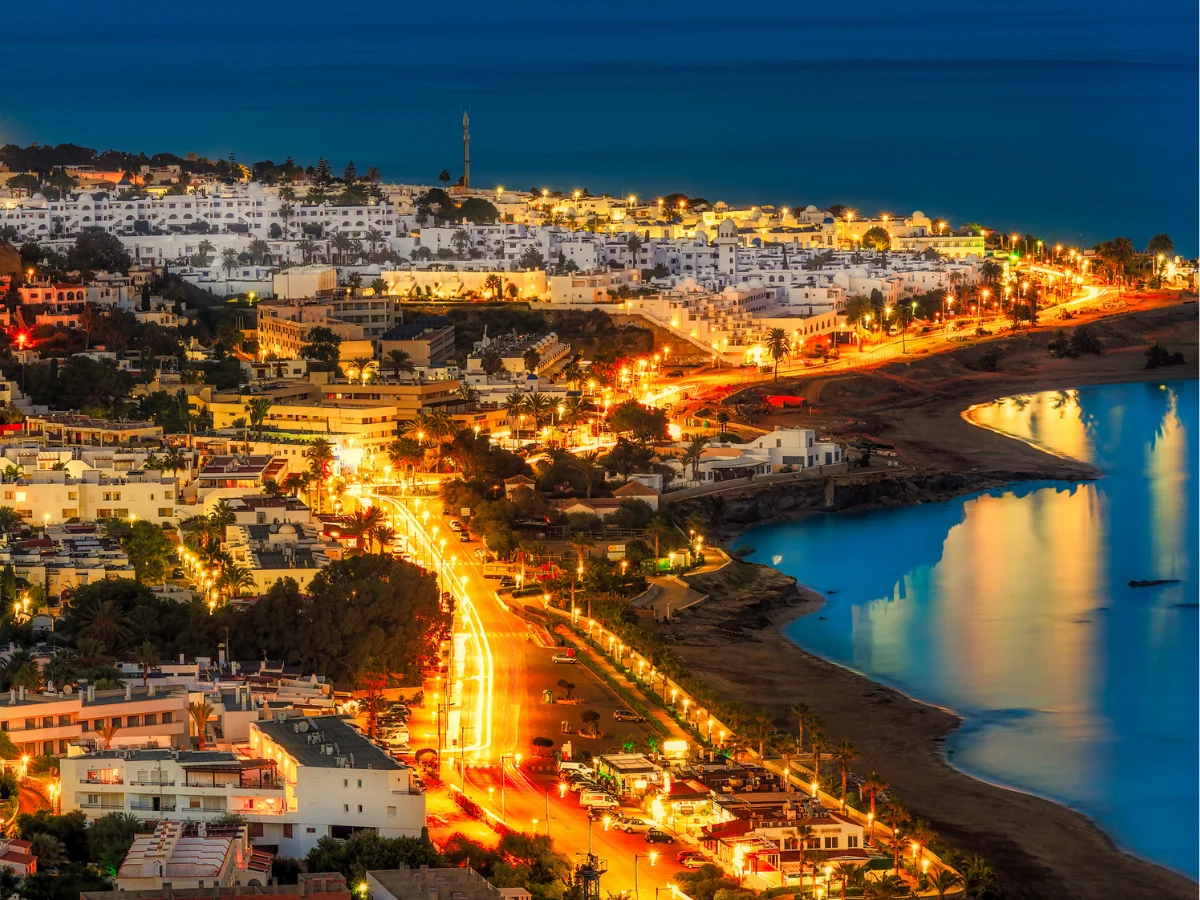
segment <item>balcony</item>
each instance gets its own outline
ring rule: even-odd
[[[95,777],[87,777],[79,779],[81,784],[102,785],[120,785],[124,784],[124,779],[120,777],[112,777],[99,776]]]
[[[100,809],[112,811],[122,811],[124,808],[124,803],[118,803],[108,802],[94,803],[84,802],[77,804],[80,809]]]
[[[131,804],[129,808],[131,812],[176,812],[176,804],[161,804],[157,807],[146,804]]]
[[[148,780],[144,781],[132,780],[128,782],[130,786],[168,787],[174,787],[176,783],[174,780]]]

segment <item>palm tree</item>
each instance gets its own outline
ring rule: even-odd
[[[69,650],[58,650],[49,659],[43,669],[43,674],[48,685],[53,685],[59,689],[76,681],[78,668],[74,655]]]
[[[280,486],[285,493],[293,497],[297,497],[301,491],[306,489],[310,476],[304,473],[289,473],[283,480]]]
[[[841,807],[844,811],[846,806],[847,784],[850,763],[859,758],[860,754],[849,739],[843,739],[836,752],[835,757],[839,764],[841,779]]]
[[[889,900],[904,895],[907,890],[902,880],[896,875],[887,875],[880,879],[869,883],[863,896],[869,900]]]
[[[244,409],[249,419],[250,427],[254,429],[259,439],[262,440],[263,427],[268,415],[269,411],[273,404],[270,398],[262,396],[252,398],[245,404]]]
[[[763,713],[758,713],[747,726],[747,737],[758,745],[758,755],[760,760],[765,758],[765,750],[774,733],[774,726],[770,717]]]
[[[350,236],[341,232],[339,232],[333,236],[331,243],[334,249],[337,253],[338,260],[344,265],[346,261],[346,256],[351,247],[352,243]]]
[[[603,472],[603,466],[599,463],[600,451],[592,450],[577,454],[574,458],[574,464],[584,479],[587,499],[592,497],[593,485],[596,473]]]
[[[140,666],[142,670],[143,686],[148,685],[148,679],[151,669],[159,665],[160,661],[160,657],[158,651],[151,642],[147,640],[142,643],[135,653],[133,661]]]
[[[305,264],[309,263],[317,246],[316,241],[309,237],[305,237],[297,241],[296,247],[302,254],[302,259]]]
[[[127,620],[120,605],[112,600],[98,600],[80,611],[80,618],[82,625],[79,632],[81,636],[99,641],[108,651],[115,651],[128,634]]]
[[[861,867],[853,863],[842,863],[833,871],[841,885],[841,894],[842,900],[846,900],[848,885],[853,884],[857,885],[861,882],[863,875],[863,871]]]
[[[365,384],[372,372],[378,371],[378,363],[373,359],[362,357],[353,359],[347,366],[346,371],[348,378],[351,371],[355,372],[360,381]]]
[[[525,411],[525,399],[524,395],[518,392],[511,392],[505,399],[504,405],[508,420],[516,420],[521,413]]]
[[[370,534],[370,539],[379,544],[379,550],[381,554],[385,547],[394,543],[398,534],[395,529],[385,523],[382,522],[373,528]]]
[[[879,794],[887,790],[888,784],[875,772],[871,772],[861,787],[861,793],[869,798],[869,811],[870,833],[867,840],[873,844],[873,831],[876,814],[876,803]]]
[[[179,448],[172,447],[167,450],[162,459],[162,467],[164,471],[169,471],[173,476],[181,469],[190,469],[190,462],[186,454]]]
[[[533,418],[535,431],[539,430],[542,420],[548,412],[552,405],[551,399],[536,390],[524,396],[524,411]]]
[[[210,255],[214,252],[215,248],[214,244],[206,238],[200,241],[198,245],[198,255],[201,261],[202,267],[207,267],[209,264],[208,260]]]
[[[990,863],[981,857],[976,856],[967,860],[961,871],[961,881],[965,897],[970,898],[991,888],[996,882],[996,874]]]
[[[309,470],[314,480],[314,488],[316,492],[316,511],[320,513],[320,499],[325,480],[329,474],[329,469],[335,457],[332,444],[324,438],[319,438],[311,443],[305,451],[304,457],[309,461]]]
[[[929,884],[936,892],[939,900],[943,900],[948,892],[954,888],[963,884],[963,878],[952,870],[944,869],[939,871],[934,875],[929,878]]]
[[[789,708],[789,714],[798,722],[798,748],[803,749],[803,740],[805,727],[811,715],[811,710],[806,704],[798,703]]]
[[[535,373],[540,362],[540,354],[536,349],[530,348],[523,355],[523,362],[527,372]]]
[[[210,520],[215,528],[218,529],[222,541],[226,539],[226,530],[228,525],[235,524],[236,520],[236,515],[233,509],[226,501],[222,499],[215,504],[209,516]]]
[[[468,233],[464,229],[459,229],[455,231],[450,240],[455,252],[459,259],[463,258],[470,243],[470,238]]]
[[[504,286],[502,277],[497,273],[492,273],[487,276],[483,283],[484,292],[494,299],[502,299]]]
[[[3,476],[5,482],[14,482],[25,476],[25,472],[23,466],[18,464],[7,464],[4,469]]]
[[[708,436],[697,434],[690,441],[681,458],[684,467],[691,465],[692,469],[692,481],[700,480],[698,470],[702,457],[704,448],[708,441]]]
[[[791,355],[792,347],[786,332],[783,328],[773,328],[770,332],[765,346],[774,363],[774,380],[778,382],[778,369],[780,360]]]
[[[415,369],[410,354],[403,350],[397,349],[393,349],[388,354],[386,361],[387,365],[393,370],[397,379],[404,373],[413,373]]]
[[[110,749],[114,738],[119,728],[112,719],[107,719],[100,728],[96,729],[97,735],[104,741],[105,749]]]
[[[821,755],[824,749],[828,748],[830,744],[823,731],[818,727],[810,727],[810,744],[812,751],[814,777],[819,783],[820,777],[820,767]]]
[[[207,723],[214,713],[214,708],[205,700],[188,704],[188,713],[192,724],[196,731],[198,739],[198,750],[203,751],[206,745],[206,727]]]
[[[221,266],[225,271],[228,276],[239,265],[238,252],[235,248],[229,247],[222,251],[222,259]]]
[[[899,872],[899,854],[905,825],[911,820],[908,811],[896,801],[891,801],[886,808],[886,823],[892,831],[891,841],[893,852],[893,867],[895,871]]]
[[[369,246],[372,257],[377,251],[378,245],[384,241],[385,237],[384,233],[377,228],[373,227],[367,229],[365,237]]]

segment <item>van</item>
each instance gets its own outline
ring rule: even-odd
[[[500,579],[511,574],[511,566],[506,563],[493,562],[489,562],[484,564],[484,578],[489,579]]]
[[[618,801],[610,794],[600,791],[584,791],[580,793],[580,806],[590,808],[595,808],[614,809],[619,807]]]
[[[389,745],[394,746],[409,745],[410,734],[407,728],[397,728],[389,733],[387,741]]]
[[[574,761],[559,761],[558,768],[560,773],[577,773],[591,776],[595,771],[585,763]]]

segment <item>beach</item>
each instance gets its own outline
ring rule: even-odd
[[[663,631],[687,666],[720,694],[769,711],[780,728],[795,733],[788,707],[803,701],[824,721],[827,734],[836,742],[848,737],[862,753],[855,772],[878,771],[917,817],[928,819],[950,847],[992,860],[1008,897],[1195,897],[1197,885],[1188,878],[1123,852],[1084,815],[1048,800],[977,780],[953,769],[943,756],[944,740],[961,722],[952,712],[926,705],[798,648],[780,632],[787,622],[820,608],[821,596],[776,571],[755,566],[753,579],[740,562],[737,571],[694,578],[695,586],[712,597]],[[730,537],[750,522],[797,518],[834,510],[934,501],[1000,484],[1043,479],[1087,480],[1100,474],[1089,465],[1044,452],[1030,444],[973,425],[963,417],[969,406],[1013,394],[1094,384],[1196,377],[1194,303],[1125,315],[1101,322],[1107,352],[1091,358],[1052,360],[1045,350],[1045,333],[1009,338],[1001,372],[979,373],[966,365],[978,349],[887,366],[874,371],[807,382],[804,387],[819,412],[791,414],[792,424],[818,420],[822,427],[893,444],[905,469],[863,478],[834,490],[832,506],[824,491],[758,492],[695,507],[711,515],[719,535]],[[1144,370],[1143,349],[1152,339],[1185,353],[1187,365],[1164,370]]]

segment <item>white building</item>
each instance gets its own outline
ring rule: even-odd
[[[139,519],[157,524],[178,522],[179,479],[157,471],[131,471],[119,476],[96,470],[82,471],[78,477],[72,477],[67,470],[33,472],[12,483],[0,484],[0,505],[13,507],[24,521],[35,524],[57,524],[73,519],[88,521],[106,518]]]

